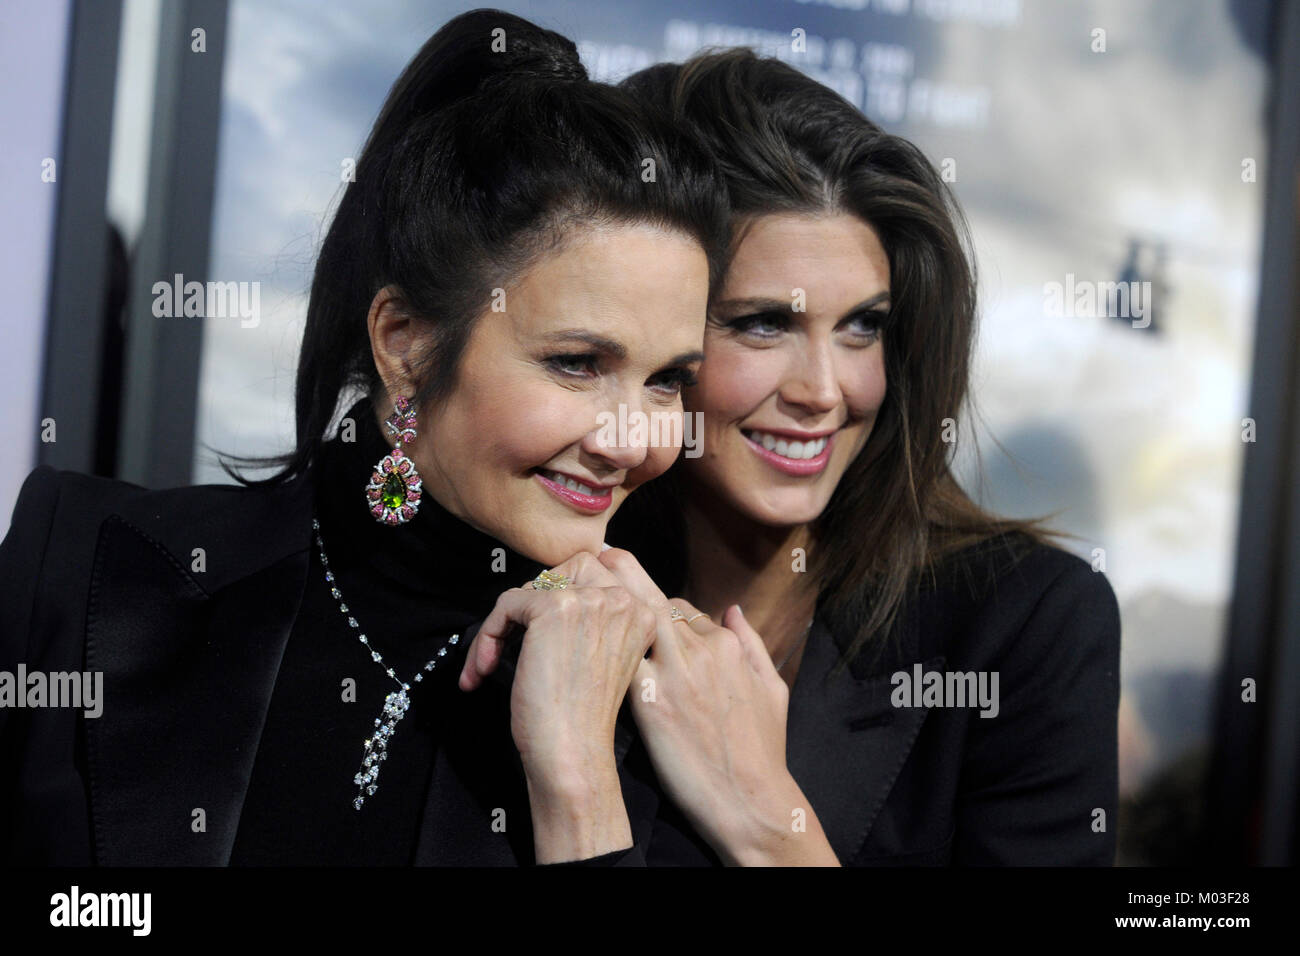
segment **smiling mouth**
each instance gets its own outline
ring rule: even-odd
[[[534,474],[541,485],[563,502],[585,514],[596,514],[604,511],[612,504],[612,490],[617,485],[595,486],[588,485],[569,475],[552,470],[538,469]]]
[[[805,476],[820,473],[829,462],[834,433],[802,440],[753,429],[740,429],[751,449],[763,460],[786,475]]]

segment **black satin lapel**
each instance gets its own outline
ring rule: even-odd
[[[837,645],[819,620],[815,625],[791,695],[787,723],[787,767],[809,801],[839,860],[847,864],[860,850],[905,761],[928,712],[926,708],[895,708],[891,703],[893,670],[856,680],[849,669],[831,678],[830,672],[838,657]],[[940,655],[925,662],[925,670],[942,669],[945,658]]]
[[[103,716],[86,721],[96,859],[100,865],[223,865],[228,863],[278,668],[304,588],[309,557],[306,551],[288,556],[260,571],[232,581],[210,597],[163,546],[115,514],[104,522],[96,554],[87,619],[87,669],[104,672]],[[202,809],[206,830],[195,833],[195,810]]]
[[[456,677],[443,683],[435,703],[438,724],[445,728],[433,766],[414,861],[419,866],[517,866],[532,859],[531,820],[522,766],[511,735],[509,707],[511,670],[496,669],[482,685],[468,693],[456,686],[465,656],[480,624],[476,623],[461,633],[460,650],[447,660]]]
[[[509,738],[508,711],[504,727],[500,722],[500,688],[490,683],[468,694],[452,687],[449,693],[462,696],[441,709],[449,731],[436,754],[414,860],[420,866],[517,866],[532,860],[532,827],[525,779]]]

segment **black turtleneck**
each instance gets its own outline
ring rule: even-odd
[[[356,427],[354,441],[343,442],[344,430],[323,446],[314,470],[316,511],[331,572],[358,628],[351,627],[333,597],[315,544],[303,601],[282,660],[232,854],[231,864],[403,865],[412,863],[435,755],[454,727],[443,726],[456,709],[457,681],[468,640],[448,647],[448,637],[485,617],[501,592],[534,577],[542,567],[453,516],[426,493],[412,522],[394,527],[380,524],[369,514],[364,488],[377,463],[392,448],[373,418],[370,402],[362,400],[347,412]],[[375,792],[359,811],[353,807],[365,739],[372,735],[386,695],[398,687],[358,640],[360,632],[406,682],[445,646],[449,652],[421,682],[411,684],[411,705],[393,735]],[[355,694],[344,694],[348,680],[355,681]]]

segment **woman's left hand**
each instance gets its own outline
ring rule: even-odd
[[[721,627],[683,600],[667,600],[629,552],[611,548],[599,557],[629,591],[655,607],[674,606],[693,622],[670,622],[664,614],[650,654],[640,665],[628,692],[633,713],[660,781],[693,826],[728,865],[761,859],[770,849],[789,843],[799,809],[808,817],[812,813],[786,766],[786,729],[789,689],[778,673],[760,636],[751,628],[736,605],[727,610]]]

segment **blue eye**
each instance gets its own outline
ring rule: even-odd
[[[845,321],[845,327],[856,337],[874,340],[879,336],[888,317],[888,313],[876,310],[856,314]]]
[[[738,317],[725,323],[726,327],[738,334],[751,336],[757,338],[773,338],[781,334],[787,328],[787,321],[785,317],[777,313],[765,312]]]

